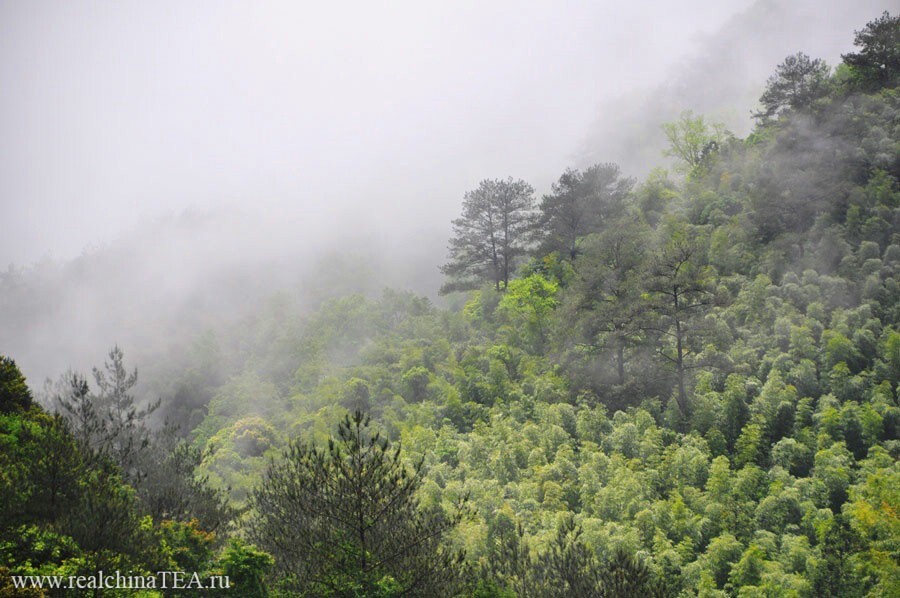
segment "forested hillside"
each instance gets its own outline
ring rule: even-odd
[[[752,134],[742,139],[691,111],[664,127],[676,168],[633,181],[608,162],[566,171],[541,199],[524,179],[485,179],[466,195],[450,241],[442,306],[403,290],[333,299],[309,313],[287,294],[273,296],[253,318],[197,337],[181,362],[154,368],[162,402],[141,407],[129,393],[135,382],[118,347],[91,380],[70,372],[35,401],[11,359],[0,362],[0,560],[8,571],[51,573],[123,568],[153,572],[167,567],[231,575],[234,595],[383,596],[900,596],[900,18],[886,13],[856,33],[855,48],[836,68],[801,53],[786,58],[767,82]],[[150,420],[178,423],[156,430]]]

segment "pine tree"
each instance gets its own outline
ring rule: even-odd
[[[753,115],[757,118],[771,118],[784,108],[799,109],[808,107],[816,100],[824,96],[828,90],[829,67],[822,59],[813,59],[801,52],[787,57],[776,69],[776,73],[768,79],[765,91],[759,99],[764,109]]]
[[[689,409],[687,398],[687,371],[693,367],[687,358],[697,350],[690,345],[695,344],[699,336],[696,323],[700,315],[712,305],[713,295],[710,282],[712,273],[710,268],[704,264],[700,245],[695,236],[697,232],[687,227],[681,227],[671,232],[665,239],[662,247],[650,262],[648,293],[657,321],[647,329],[660,334],[664,342],[659,345],[658,353],[675,369],[677,388],[676,399],[680,413],[684,416],[688,415]]]
[[[514,270],[518,258],[526,253],[530,235],[534,225],[533,200],[534,189],[526,182],[510,178],[506,180],[483,180],[477,189],[466,193],[463,204],[462,216],[452,222],[454,235],[449,244],[450,261],[440,269],[450,280],[442,286],[441,293],[474,289],[486,282],[493,283],[497,291],[505,289]]]
[[[580,252],[577,240],[591,233],[605,230],[624,210],[624,201],[634,184],[634,179],[622,178],[618,165],[611,163],[595,164],[584,171],[568,169],[552,187],[552,193],[544,196],[540,206],[540,231],[542,238],[540,254],[546,255],[555,251],[570,260],[574,260]]]
[[[369,430],[369,419],[359,411],[339,424],[337,438],[332,438],[325,450],[293,440],[280,460],[271,463],[262,483],[252,494],[250,504],[255,514],[250,533],[252,540],[276,558],[276,571],[289,590],[316,596],[353,595],[393,595],[438,596],[450,593],[462,563],[462,553],[448,549],[441,544],[445,536],[463,518],[464,508],[447,517],[440,508],[421,508],[415,494],[422,481],[422,462],[409,470],[401,460],[399,445],[393,449],[387,440]]]
[[[15,360],[0,354],[0,413],[9,413],[28,409],[32,403],[32,396],[25,379],[16,365]]]
[[[891,16],[886,10],[881,17],[870,22],[861,30],[855,32],[854,44],[860,51],[842,55],[843,61],[853,69],[857,85],[865,90],[876,91],[881,88],[895,86],[900,80],[900,16]]]
[[[52,391],[51,404],[69,421],[73,433],[88,453],[92,453],[94,459],[108,458],[120,468],[127,481],[137,483],[144,474],[141,462],[142,453],[150,444],[150,432],[145,420],[161,405],[159,400],[142,409],[137,406],[132,390],[137,383],[137,370],[128,373],[124,365],[124,354],[116,344],[109,354],[109,358],[102,368],[94,368],[93,373],[98,392],[92,393],[88,382],[81,374],[70,372],[65,374]]]

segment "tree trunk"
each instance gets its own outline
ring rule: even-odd
[[[687,416],[687,400],[684,380],[685,376],[683,340],[682,327],[679,312],[679,302],[678,287],[674,288],[674,314],[676,334],[676,369],[678,388],[677,402],[682,415]]]
[[[684,357],[681,324],[680,319],[676,316],[675,322],[676,324],[676,368],[678,387],[678,395],[677,397],[678,405],[682,415],[687,415],[687,400],[685,386],[685,376]]]
[[[504,291],[508,288],[509,278],[510,254],[509,221],[510,215],[508,209],[504,211],[503,220],[503,273]]]
[[[617,352],[616,356],[617,360],[617,369],[619,385],[624,385],[625,381],[624,356],[625,341],[620,338],[617,347]]]

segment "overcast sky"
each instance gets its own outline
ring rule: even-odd
[[[668,70],[749,1],[685,0],[678,2],[415,2],[2,2],[0,16],[0,263],[23,265],[47,255],[66,259],[158,215],[226,204],[249,206],[291,219],[339,221],[345,212],[383,224],[446,221],[455,215],[463,193],[485,177],[517,176],[541,186],[568,166],[601,100],[664,78]]]
[[[0,265],[26,265],[47,256],[68,260],[86,249],[126,237],[162,217],[190,210],[213,214],[226,207],[265,216],[245,222],[256,231],[239,250],[245,254],[264,244],[277,254],[275,240],[299,234],[325,241],[353,230],[385,244],[416,235],[445,238],[465,192],[484,178],[522,177],[544,192],[566,167],[616,160],[635,175],[647,171],[660,154],[659,124],[689,107],[722,118],[741,134],[750,128],[749,113],[767,75],[786,54],[802,50],[835,63],[852,42],[852,32],[899,0],[494,1],[322,2],[0,1]]]

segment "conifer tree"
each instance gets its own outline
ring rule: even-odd
[[[0,355],[0,413],[9,413],[28,409],[32,403],[32,396],[24,378],[13,359],[6,356]]]
[[[624,210],[624,201],[634,184],[634,180],[622,177],[618,165],[612,163],[594,164],[583,171],[568,169],[552,187],[552,193],[544,196],[540,206],[540,234],[542,238],[540,253],[547,254],[556,251],[570,260],[574,260],[580,252],[577,240],[591,233],[605,230]]]
[[[515,268],[518,258],[526,253],[534,221],[533,200],[534,189],[526,181],[509,178],[505,180],[483,180],[477,189],[467,192],[464,199],[462,216],[452,222],[454,235],[449,244],[450,261],[440,269],[450,280],[441,287],[441,293],[474,289],[487,282],[493,283],[497,291],[505,289]]]
[[[276,571],[288,589],[307,595],[325,596],[348,595],[388,595],[441,596],[451,592],[462,562],[462,553],[446,548],[441,541],[463,516],[464,508],[447,517],[440,508],[422,509],[416,496],[423,474],[421,461],[410,470],[402,463],[399,445],[395,448],[378,433],[369,431],[369,417],[357,412],[339,425],[337,438],[332,438],[324,450],[294,439],[280,460],[271,463],[261,484],[253,493],[250,501],[255,517],[251,525],[251,539],[276,558]]]
[[[776,69],[776,73],[768,79],[765,91],[759,99],[764,109],[753,115],[757,118],[770,118],[784,108],[797,109],[805,108],[827,93],[829,66],[822,59],[812,59],[802,52],[787,57]]]
[[[857,85],[866,90],[876,91],[881,88],[895,86],[900,80],[900,16],[891,16],[886,10],[880,17],[870,22],[861,30],[855,32],[854,44],[860,51],[842,55],[844,62],[852,68],[857,79]]]

